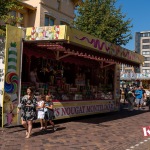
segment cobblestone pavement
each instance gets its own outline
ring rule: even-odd
[[[144,137],[143,135],[142,126],[150,126],[150,113],[147,108],[139,111],[135,110],[131,112],[123,108],[120,112],[114,113],[102,114],[91,116],[65,120],[61,121],[55,121],[58,128],[56,132],[52,132],[52,129],[49,125],[48,131],[44,132],[39,130],[39,124],[35,124],[33,129],[31,138],[25,140],[25,131],[23,127],[19,126],[11,128],[0,128],[0,150],[59,150],[150,150],[150,137]]]

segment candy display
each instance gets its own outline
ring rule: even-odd
[[[17,73],[13,72],[10,72],[6,74],[5,79],[5,92],[10,93],[16,93],[17,92],[18,82],[18,77]]]
[[[102,71],[95,71],[94,69],[86,67],[72,65],[72,64],[65,63],[61,63],[56,61],[43,59],[35,59],[33,58],[31,62],[31,67],[36,66],[34,65],[38,63],[39,69],[37,73],[39,80],[39,88],[37,92],[36,90],[36,95],[38,95],[37,93],[41,94],[41,93],[45,95],[50,94],[52,95],[54,100],[61,100],[65,101],[70,100],[96,100],[101,99],[105,100],[112,99],[113,97],[113,93],[112,88],[113,80],[108,80],[105,75],[107,74],[111,76],[113,75],[113,71],[110,71],[112,67],[107,70],[105,69]],[[33,86],[31,82],[30,83],[28,79],[28,82],[22,82],[22,86],[21,93],[22,96],[26,94],[26,90],[28,86]]]

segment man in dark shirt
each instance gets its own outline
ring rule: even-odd
[[[125,96],[124,101],[124,105],[126,100],[127,102],[127,99],[128,93],[130,89],[129,84],[124,90],[124,98]]]

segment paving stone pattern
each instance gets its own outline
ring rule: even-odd
[[[134,110],[133,112],[127,111],[124,107],[120,112],[114,113],[102,114],[84,117],[79,118],[62,120],[59,121],[55,121],[57,129],[54,133],[50,125],[47,132],[41,131],[39,129],[39,124],[35,124],[33,129],[31,138],[25,140],[25,131],[23,127],[19,126],[8,128],[0,128],[0,150],[132,150],[150,150],[150,140],[138,146],[135,145],[148,138],[143,136],[142,126],[150,126],[150,113],[147,108],[140,111]]]

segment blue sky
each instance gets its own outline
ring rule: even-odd
[[[117,5],[117,9],[121,4],[122,8],[122,13],[127,15],[126,19],[127,18],[133,19],[132,20],[133,28],[131,29],[131,33],[133,38],[126,46],[122,46],[130,50],[134,50],[135,49],[134,42],[135,32],[148,31],[150,31],[150,0],[117,0],[116,7]]]

